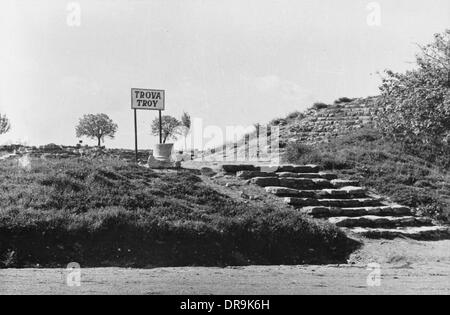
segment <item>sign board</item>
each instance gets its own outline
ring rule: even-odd
[[[135,88],[131,89],[131,109],[154,110],[165,110],[165,90],[144,89],[140,89]]]
[[[162,143],[162,112],[165,108],[165,90],[145,89],[131,88],[131,108],[134,112],[134,118],[135,140],[135,156],[136,164],[138,161],[138,141],[137,114],[137,110],[159,110],[159,135],[160,143]]]

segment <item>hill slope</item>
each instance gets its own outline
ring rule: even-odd
[[[316,104],[310,109],[304,112],[295,112],[284,118],[273,119],[270,125],[279,127],[279,148],[270,148],[271,154],[262,154],[260,159],[278,163],[278,157],[284,162],[299,164],[320,164],[324,169],[337,172],[340,177],[358,180],[364,186],[401,204],[412,207],[420,214],[430,216],[443,222],[450,222],[450,174],[444,163],[431,162],[425,155],[421,157],[407,150],[400,144],[383,138],[376,129],[377,115],[379,110],[378,97],[370,97],[351,100],[344,98],[332,105]],[[255,148],[257,141],[251,134],[249,141],[241,140],[236,146],[236,156],[241,160],[257,160],[254,154],[247,159],[246,151],[256,152]],[[262,152],[267,152],[267,144],[263,141],[259,141]],[[220,160],[223,156],[219,151],[212,157]],[[229,150],[228,158],[233,157],[233,150]],[[442,160],[447,159],[443,155]]]
[[[155,171],[114,158],[29,158],[29,165],[24,165],[19,157],[11,157],[0,161],[0,267],[47,266],[65,266],[74,260],[83,266],[147,266],[289,264],[332,262],[343,262],[354,247],[352,242],[334,226],[314,221],[280,204],[253,201],[227,195],[228,187],[221,190],[197,170]]]

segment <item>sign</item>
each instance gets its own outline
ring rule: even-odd
[[[134,112],[134,120],[135,142],[135,156],[136,164],[138,161],[138,141],[137,136],[138,132],[137,123],[137,110],[159,110],[159,140],[162,144],[162,112],[165,108],[165,90],[145,89],[131,88],[131,108]]]
[[[165,90],[144,89],[140,89],[135,88],[131,89],[131,109],[154,110],[165,110]]]

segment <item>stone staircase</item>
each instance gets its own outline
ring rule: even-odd
[[[439,239],[449,237],[450,231],[449,227],[433,225],[431,218],[416,216],[409,207],[393,204],[371,193],[359,185],[358,181],[338,179],[335,173],[321,172],[319,167],[314,165],[292,165],[270,166],[238,165],[223,165],[222,168],[225,173],[233,174],[242,179],[248,180],[253,184],[264,188],[267,192],[283,199],[285,203],[306,214],[318,219],[325,220],[356,235],[372,238],[385,238],[406,237],[416,239]]]

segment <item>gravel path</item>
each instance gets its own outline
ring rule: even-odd
[[[0,270],[0,294],[226,294],[373,294],[450,294],[450,241],[428,242],[421,242],[406,240],[394,241],[367,241],[365,247],[354,254],[347,265],[307,266],[258,266],[215,268],[193,267],[144,269],[102,268],[81,269],[81,287],[69,287],[66,283],[67,271],[63,269],[14,269]],[[381,277],[380,286],[369,286],[367,280],[373,270],[367,270],[367,265],[374,262],[379,263]]]

